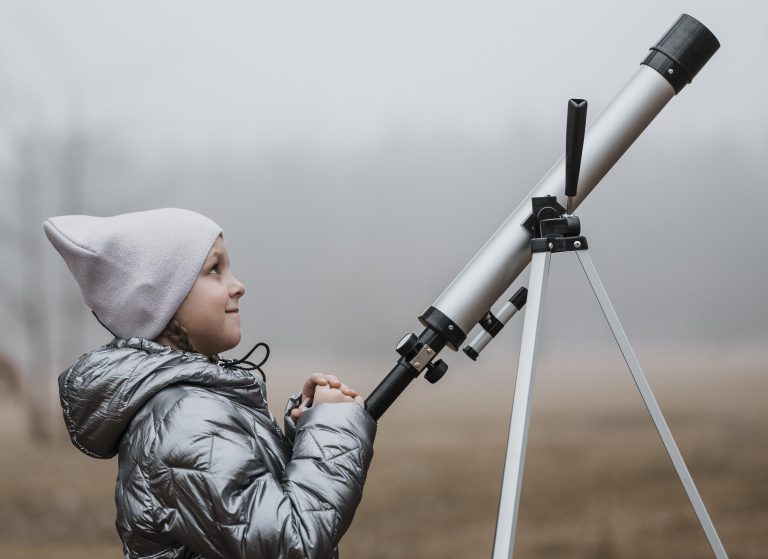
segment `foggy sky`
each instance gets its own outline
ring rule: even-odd
[[[17,172],[13,139],[31,134],[54,146],[75,134],[85,140],[87,159],[82,208],[71,209],[61,197],[56,169],[48,169],[49,192],[37,223],[19,225],[46,242],[39,223],[62,212],[106,215],[166,206],[186,207],[207,214],[223,226],[236,273],[249,289],[241,304],[244,336],[236,355],[264,338],[284,352],[392,359],[392,347],[402,334],[419,328],[417,319],[563,152],[567,98],[587,98],[590,123],[633,74],[649,48],[684,11],[707,25],[723,45],[698,76],[667,106],[579,209],[594,261],[630,336],[639,348],[763,347],[766,339],[768,266],[764,241],[768,139],[765,69],[768,50],[768,10],[762,2],[457,2],[270,2],[213,4],[198,2],[133,3],[4,1],[0,10],[0,79],[2,83],[0,163],[4,183],[11,185]],[[585,347],[611,339],[575,259],[565,255],[553,263],[544,334],[567,345]],[[47,267],[52,295],[76,288],[61,258],[49,246]],[[489,358],[506,359],[519,343],[520,320],[490,349]],[[93,321],[87,322],[89,346],[106,342],[109,336]],[[3,188],[3,205],[12,209],[17,192]],[[7,262],[17,256],[2,248]]]

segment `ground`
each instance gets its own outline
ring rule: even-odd
[[[515,558],[634,558],[657,557],[696,558],[712,556],[703,533],[644,407],[626,372],[612,365],[558,376],[541,369],[538,374],[524,476]],[[501,371],[477,374],[455,366],[437,386],[417,380],[380,420],[374,457],[361,506],[341,546],[341,557],[375,559],[411,557],[458,558],[490,557],[492,548],[515,375]],[[648,377],[730,558],[755,558],[768,556],[768,377],[763,370],[743,368],[726,372],[717,367],[666,374],[657,366]],[[53,444],[41,446],[28,443],[17,403],[0,399],[0,558],[121,558],[121,547],[114,528],[113,488],[116,462],[90,459],[70,445],[61,422]],[[276,403],[288,395],[290,382],[279,379],[270,382],[270,395]],[[377,375],[368,372],[355,379],[358,386],[375,384]]]

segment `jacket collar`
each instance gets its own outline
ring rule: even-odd
[[[128,339],[115,338],[108,344],[83,355],[68,369],[59,376],[60,398],[66,424],[73,444],[86,454],[99,458],[110,458],[117,453],[120,441],[132,418],[150,399],[166,387],[177,384],[188,384],[208,387],[216,392],[249,407],[266,410],[266,388],[260,376],[238,368],[226,368],[211,362],[202,354],[177,350],[147,339],[135,337]]]

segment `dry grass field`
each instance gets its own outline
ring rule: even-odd
[[[522,558],[698,558],[712,556],[700,527],[628,374],[615,363],[567,375],[551,373],[559,367],[544,362],[537,375],[515,556]],[[361,507],[340,548],[344,558],[483,558],[491,554],[513,387],[511,374],[464,372],[455,367],[439,385],[431,386],[421,380],[413,384],[380,421],[374,459]],[[660,360],[646,372],[684,457],[731,558],[768,558],[768,374],[759,366],[724,367],[712,361],[693,370],[665,374]],[[0,440],[0,555],[4,559],[119,558],[122,550],[114,530],[113,482],[117,462],[91,460],[70,446],[61,425],[56,443],[46,448],[26,443],[21,416],[12,402],[2,401]],[[290,389],[286,379],[270,379],[270,396],[276,408]],[[371,374],[352,379],[360,387],[372,385],[378,377]]]

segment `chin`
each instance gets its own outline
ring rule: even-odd
[[[223,345],[225,346],[218,352],[220,353],[234,348],[240,343],[241,339],[241,334],[239,331],[237,334],[227,338]]]

